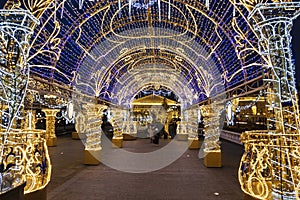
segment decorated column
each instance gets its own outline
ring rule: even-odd
[[[35,117],[36,117],[35,115],[36,111],[34,110],[26,110],[24,111],[25,115],[24,113],[24,118],[22,119],[21,126],[22,129],[35,129]]]
[[[111,121],[113,128],[112,146],[115,147],[122,148],[123,144],[123,138],[126,138],[126,135],[125,137],[122,127],[123,129],[124,118],[125,114],[123,109],[114,107],[113,109],[112,107],[110,111],[112,116]]]
[[[299,14],[300,7],[300,3],[277,3],[259,4],[255,6],[250,14],[249,18],[259,38],[259,43],[260,53],[264,56],[269,59],[269,66],[265,68],[265,74],[264,81],[267,86],[265,92],[267,98],[268,108],[271,112],[267,113],[268,121],[268,131],[256,131],[246,132],[242,134],[241,139],[245,146],[245,152],[242,158],[239,173],[239,177],[240,183],[244,192],[253,197],[260,199],[299,199],[300,181],[300,154],[299,147],[300,143],[299,122],[299,113],[297,101],[297,94],[294,75],[295,68],[292,62],[292,54],[290,46],[291,40],[290,32],[293,24],[292,20]]]
[[[89,165],[96,165],[100,164],[101,148],[102,150],[101,143],[101,129],[102,119],[101,119],[103,111],[108,107],[106,106],[93,103],[88,103],[83,106],[83,111],[82,113],[84,121],[83,130],[80,132],[84,132],[85,136],[84,145],[85,145],[84,154],[84,164]]]
[[[204,165],[207,167],[220,167],[222,166],[222,162],[221,149],[219,142],[220,132],[220,113],[219,113],[221,109],[222,108],[215,103],[209,103],[211,104],[201,106],[201,112],[203,117],[204,125],[205,123],[204,132],[205,132],[204,136],[205,138],[203,142],[204,142]]]
[[[3,193],[17,192],[20,199],[23,199],[22,195],[31,193],[43,190],[50,181],[51,170],[51,166],[43,131],[39,130],[35,131],[31,130],[25,130],[17,129],[16,124],[17,119],[21,119],[21,115],[24,107],[24,100],[26,93],[29,75],[29,66],[27,61],[29,53],[29,48],[30,44],[29,40],[38,21],[29,11],[7,7],[7,10],[0,10],[0,46],[1,50],[0,57],[0,87],[1,104],[9,109],[1,110],[1,114],[7,118],[7,124],[1,127],[4,129],[0,134],[0,163],[1,167],[0,174],[0,199]],[[26,182],[25,191],[19,191],[15,188]],[[17,4],[12,6],[18,6]]]
[[[187,119],[188,121],[187,111],[185,111],[181,110],[181,116],[182,116],[181,120],[178,125],[176,130],[177,134],[175,137],[177,140],[182,141],[187,141],[188,139],[188,131],[187,126],[188,128],[188,123]]]
[[[57,138],[55,134],[55,128],[56,114],[61,110],[57,109],[42,109],[46,116],[46,137],[47,144],[49,147],[56,146],[57,144]]]
[[[198,149],[200,148],[199,144],[198,131],[198,118],[199,120],[198,112],[199,114],[198,109],[192,108],[187,111],[188,119],[187,127],[188,135],[189,149]]]

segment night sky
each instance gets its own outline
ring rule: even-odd
[[[295,62],[296,74],[296,81],[299,88],[300,90],[300,17],[299,17],[294,21],[294,25],[291,33],[292,35],[292,42],[293,58]],[[5,0],[0,0],[0,8],[3,8],[4,4],[7,1]],[[292,0],[294,1],[296,0]]]
[[[293,59],[295,60],[296,76],[296,80],[298,87],[300,84],[300,15],[294,22],[293,28],[291,33],[292,35],[292,41]]]

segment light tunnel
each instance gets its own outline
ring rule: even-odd
[[[203,125],[204,134],[202,151],[198,156],[204,159],[204,165],[208,167],[222,167],[220,133],[240,144],[244,142],[245,150],[238,171],[241,188],[246,194],[259,199],[267,199],[268,196],[299,199],[299,108],[294,76],[295,71],[290,48],[290,33],[293,21],[299,14],[300,3],[281,0],[141,0],[60,0],[8,0],[0,15],[0,71],[2,75],[11,72],[20,75],[27,67],[31,73],[11,81],[5,76],[1,76],[2,91],[1,102],[17,102],[18,109],[12,104],[2,110],[2,115],[7,109],[13,111],[11,125],[2,124],[6,130],[2,142],[5,146],[1,155],[6,160],[11,155],[10,150],[21,151],[18,160],[26,155],[30,157],[32,152],[26,152],[25,145],[37,145],[27,139],[36,134],[40,140],[41,159],[33,166],[29,162],[18,164],[23,170],[41,165],[40,173],[46,172],[47,176],[37,175],[48,181],[40,185],[35,183],[24,193],[30,193],[44,188],[50,179],[51,164],[47,154],[47,146],[56,145],[55,119],[60,117],[76,123],[77,134],[84,136],[84,152],[93,151],[97,153],[111,148],[111,142],[121,149],[123,140],[128,135],[136,138],[137,132],[146,130],[161,119],[150,119],[149,114],[143,106],[131,106],[138,94],[161,89],[177,97],[173,105],[181,105],[170,108],[165,125],[176,124],[179,135],[171,141],[177,147],[183,140],[187,144],[184,148],[191,148],[194,144],[199,149],[199,125]],[[33,117],[42,118],[39,114],[35,115],[30,110],[44,112],[47,123],[46,131],[28,131],[24,124],[32,125]],[[103,130],[98,128],[106,123],[109,118],[116,128],[107,143],[102,143]],[[16,145],[15,136],[11,137],[11,133],[18,136],[22,134],[21,125],[27,140],[20,141],[24,146]],[[247,130],[237,127],[238,133],[228,131],[235,120],[243,123],[237,123]],[[226,112],[227,130],[223,131],[224,117]],[[114,162],[122,156],[111,157]],[[26,99],[23,90],[29,91]],[[112,117],[104,116],[112,111]],[[24,123],[17,126],[18,120]],[[15,174],[26,174],[20,171]]]
[[[240,13],[236,12],[235,20],[232,12],[235,7],[231,2],[210,2],[210,10],[201,2],[196,4],[192,1],[176,1],[171,4],[171,14],[169,15],[169,6],[168,1],[161,1],[161,9],[159,14],[155,4],[147,9],[132,7],[130,17],[128,2],[123,2],[119,8],[118,1],[100,2],[91,2],[85,1],[81,10],[76,6],[77,2],[70,3],[63,0],[57,7],[57,11],[62,15],[56,17],[61,31],[57,36],[60,40],[58,58],[48,53],[46,63],[42,53],[31,60],[33,74],[67,84],[76,84],[73,80],[79,75],[81,79],[96,71],[102,78],[98,77],[99,82],[94,90],[99,94],[104,92],[108,95],[101,97],[110,102],[112,86],[108,88],[104,85],[110,82],[113,86],[115,81],[119,80],[123,73],[139,64],[137,60],[143,60],[148,63],[156,60],[151,57],[162,57],[169,62],[176,62],[172,65],[184,72],[183,76],[192,76],[189,81],[199,98],[192,103],[197,103],[207,98],[200,94],[205,93],[207,97],[210,89],[218,86],[208,85],[215,79],[225,90],[236,86],[240,83],[246,82],[262,74],[261,66],[265,64],[265,60],[258,54],[257,49],[253,48],[257,41],[256,36],[246,20]],[[48,21],[47,25],[41,24],[37,29],[43,30],[49,35],[57,26],[53,21],[53,9],[48,8],[40,18]],[[36,42],[41,43],[45,42],[46,37],[36,31]],[[31,54],[38,53],[38,44],[32,49]],[[243,32],[247,32],[247,38],[243,38]],[[104,87],[108,90],[103,91]],[[64,8],[62,13],[62,4]]]

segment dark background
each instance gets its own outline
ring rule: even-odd
[[[292,43],[293,59],[295,63],[296,78],[296,82],[298,90],[299,92],[300,90],[300,17],[298,17],[298,18],[294,20],[294,25],[291,33],[292,37]],[[0,0],[0,8],[3,8],[4,4],[5,4],[6,0]],[[297,2],[296,0],[295,2]],[[299,3],[299,0],[298,1]]]
[[[294,22],[293,28],[291,32],[292,38],[292,42],[293,58],[295,62],[296,76],[296,82],[298,90],[299,92],[300,86],[300,17],[298,17]]]

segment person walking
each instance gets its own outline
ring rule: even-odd
[[[150,123],[149,128],[148,130],[150,138],[150,142],[155,144],[158,145],[159,143],[159,139],[163,130],[164,130],[164,125],[157,121],[157,120],[155,116],[152,117],[153,120],[151,124]]]

